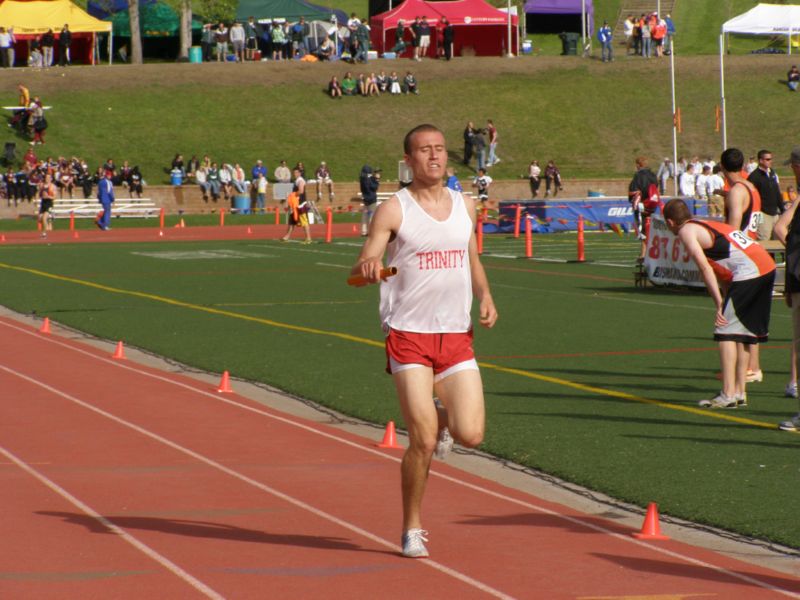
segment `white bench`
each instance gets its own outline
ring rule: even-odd
[[[98,212],[102,211],[102,206],[97,199],[58,198],[54,200],[53,207],[50,212],[53,218],[67,218],[72,214],[77,218],[95,218]],[[160,212],[160,208],[150,198],[128,198],[126,199],[116,199],[112,206],[112,217],[145,217],[157,216]],[[35,204],[38,210],[40,201],[36,199]]]

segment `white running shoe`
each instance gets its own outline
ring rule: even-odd
[[[434,455],[440,460],[444,460],[452,450],[454,445],[454,441],[447,427],[440,429],[438,435]]]
[[[790,419],[786,421],[781,422],[778,426],[779,429],[785,431],[790,431],[795,432],[800,431],[800,412]]]
[[[737,407],[747,407],[747,396],[746,392],[739,394],[735,394],[736,404],[737,402]]]
[[[728,396],[721,391],[717,396],[709,400],[702,400],[698,402],[698,406],[705,408],[715,408],[736,409],[738,402],[735,396],[733,397]]]
[[[404,557],[415,558],[424,558],[430,555],[424,543],[428,541],[427,536],[428,532],[418,528],[413,528],[405,532],[402,537],[402,553]]]
[[[763,371],[759,369],[760,370],[754,371],[748,370],[746,376],[746,383],[760,382],[764,381],[763,380]]]
[[[784,391],[786,397],[794,398],[798,398],[798,386],[796,381],[791,381],[785,385],[785,389],[785,393]]]

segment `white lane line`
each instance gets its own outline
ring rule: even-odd
[[[625,542],[634,544],[664,555],[725,574],[735,579],[800,600],[800,594],[779,588],[770,584],[682,554],[623,535],[609,529],[535,505],[525,501],[454,478],[431,469],[430,474],[450,482],[537,512],[559,518],[570,523],[608,535]],[[243,410],[275,420],[374,455],[399,463],[401,459],[319,430],[299,422],[221,397],[218,395],[157,374],[141,371],[130,365],[94,354],[88,351],[60,341],[52,337],[43,338],[37,331],[0,321],[0,324],[25,334],[39,338],[110,365],[127,370],[192,391],[201,395]]]
[[[331,263],[319,262],[314,263],[319,266],[333,267],[338,268],[348,269],[352,267],[352,265],[344,265]]]
[[[0,453],[10,461],[87,515],[91,517],[145,555],[161,565],[173,574],[207,597],[217,600],[224,600],[223,596],[193,576],[171,561],[98,513],[89,506],[74,496],[65,489],[26,463],[4,447],[0,446]],[[0,365],[2,369],[19,376],[18,374]]]
[[[274,496],[294,506],[368,539],[382,546],[399,553],[400,547],[354,524],[335,516],[221,464],[201,454],[115,415],[29,376],[0,364],[0,369],[29,383],[67,400],[190,457],[232,477]],[[468,585],[497,598],[505,600],[513,600],[513,597],[491,587],[469,576],[430,559],[416,560]],[[81,510],[122,533],[120,529],[81,503]],[[54,483],[54,489],[61,490],[70,501],[80,502]],[[8,458],[16,461],[12,454],[7,453]],[[223,598],[216,594],[213,598]]]

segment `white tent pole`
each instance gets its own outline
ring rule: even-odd
[[[586,48],[586,36],[587,32],[586,23],[586,0],[581,0],[582,32],[582,50]]]
[[[791,25],[789,29],[788,42],[788,54],[791,55],[792,53],[792,32]]]
[[[671,84],[672,107],[673,119],[673,169],[674,191],[675,196],[679,196],[677,170],[677,112],[676,99],[675,80],[674,47],[672,38],[670,41],[670,62]]]
[[[722,123],[722,148],[724,151],[727,147],[727,133],[726,110],[725,90],[724,79],[724,34],[721,34],[719,40],[720,70],[720,85],[721,101]]]
[[[511,4],[511,0],[507,0],[507,35],[508,39],[507,46],[507,57],[513,57],[514,55],[512,47],[512,25]]]

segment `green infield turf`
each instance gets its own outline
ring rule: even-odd
[[[630,236],[587,233],[586,264],[568,262],[575,234],[534,236],[534,254],[543,260],[524,260],[523,238],[486,235],[484,260],[501,317],[494,330],[476,330],[476,350],[482,367],[487,403],[487,434],[482,450],[642,506],[656,500],[661,512],[800,549],[800,526],[795,514],[800,436],[776,430],[776,424],[797,411],[797,400],[782,397],[789,364],[790,318],[780,299],[774,302],[770,343],[761,351],[765,382],[749,385],[749,407],[720,413],[697,408],[697,400],[717,393],[718,354],[711,338],[714,310],[704,293],[660,288],[634,288],[631,269],[638,243]],[[113,341],[120,340],[205,370],[266,383],[380,425],[391,419],[402,423],[390,378],[384,372],[385,358],[377,315],[377,287],[350,289],[344,282],[361,244],[359,238],[309,246],[256,239],[236,242],[36,245],[0,247],[2,303],[18,311],[40,315]]]

